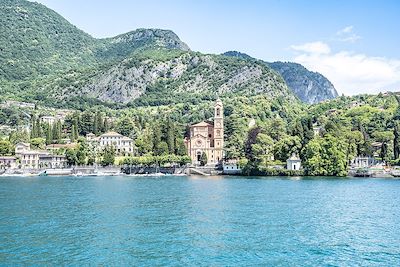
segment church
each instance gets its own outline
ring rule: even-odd
[[[190,126],[189,138],[185,140],[186,147],[193,164],[198,165],[200,164],[201,155],[205,153],[207,157],[207,165],[215,165],[219,164],[223,160],[224,154],[224,129],[223,122],[224,124],[223,111],[223,105],[221,100],[217,98],[214,108],[214,122],[204,121]]]

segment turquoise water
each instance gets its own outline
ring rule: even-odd
[[[55,177],[15,178],[0,178],[0,265],[90,265],[183,266],[389,266],[400,266],[400,180],[378,179],[319,179],[305,180],[224,178],[164,177],[160,178],[142,177],[103,177],[89,178]]]

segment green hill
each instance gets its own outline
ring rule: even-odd
[[[0,5],[0,30],[1,34],[0,41],[0,79],[18,81],[23,79],[36,78],[40,76],[64,72],[71,69],[86,68],[124,58],[135,50],[161,47],[189,51],[188,46],[181,41],[172,31],[155,29],[140,29],[111,38],[101,39],[96,39],[75,27],[57,13],[41,4],[22,0],[1,0]]]
[[[124,105],[128,104],[138,106],[177,103],[188,101],[194,102],[219,95],[250,96],[260,94],[270,97],[284,96],[290,101],[297,101],[280,76],[264,64],[218,55],[207,55],[191,52],[188,46],[172,31],[156,29],[140,29],[110,38],[96,39],[78,29],[55,12],[40,4],[21,0],[0,2],[0,29],[3,33],[0,39],[0,47],[1,51],[0,94],[8,98],[17,98],[42,104],[63,107],[77,107],[95,104]]]

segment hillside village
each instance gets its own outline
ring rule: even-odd
[[[214,104],[214,119],[188,125],[188,134],[181,133],[177,130],[178,126],[169,119],[151,130],[144,128],[141,135],[129,119],[103,116],[101,112],[93,113],[86,122],[87,113],[79,114],[74,110],[39,107],[32,103],[13,101],[7,101],[1,104],[1,108],[19,108],[26,117],[18,126],[0,125],[0,130],[3,137],[0,143],[0,170],[9,174],[37,174],[52,170],[59,170],[59,174],[70,174],[76,168],[85,168],[91,172],[106,167],[114,166],[117,173],[126,170],[126,166],[135,167],[140,166],[150,168],[145,170],[154,172],[161,170],[156,168],[172,166],[190,166],[193,173],[206,175],[211,173],[240,174],[248,167],[249,157],[235,157],[223,143],[229,143],[230,136],[226,134],[225,123],[231,125],[230,121],[224,120],[223,102],[218,99]],[[279,160],[275,157],[283,151],[270,151],[277,149],[270,146],[267,141],[257,141],[252,146],[253,150],[261,149],[260,164],[266,164],[267,168],[259,174],[284,175],[303,175],[306,170],[300,156],[300,150],[288,150],[286,158]],[[387,161],[383,162],[381,156],[383,143],[376,141],[371,143],[371,156],[357,155],[349,159],[346,175],[363,176],[370,176],[378,174],[397,175],[397,170],[390,169]],[[315,139],[323,136],[327,129],[315,123],[311,127],[312,135]],[[364,107],[365,103],[354,100],[348,102],[347,107],[351,109],[359,109]],[[255,120],[250,120],[249,126],[248,140],[257,128]],[[328,116],[339,116],[342,110],[334,108],[325,110]],[[377,109],[385,112],[384,106]],[[257,133],[258,139],[263,133]],[[218,146],[221,152],[215,152]],[[280,146],[279,141],[274,147]],[[383,97],[393,97],[389,94]],[[285,140],[287,144],[293,141]]]

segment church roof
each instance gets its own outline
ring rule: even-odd
[[[213,126],[211,123],[204,121],[201,122],[196,124],[191,125],[191,127],[195,127],[193,126],[199,127],[204,126],[202,127],[207,126]]]

